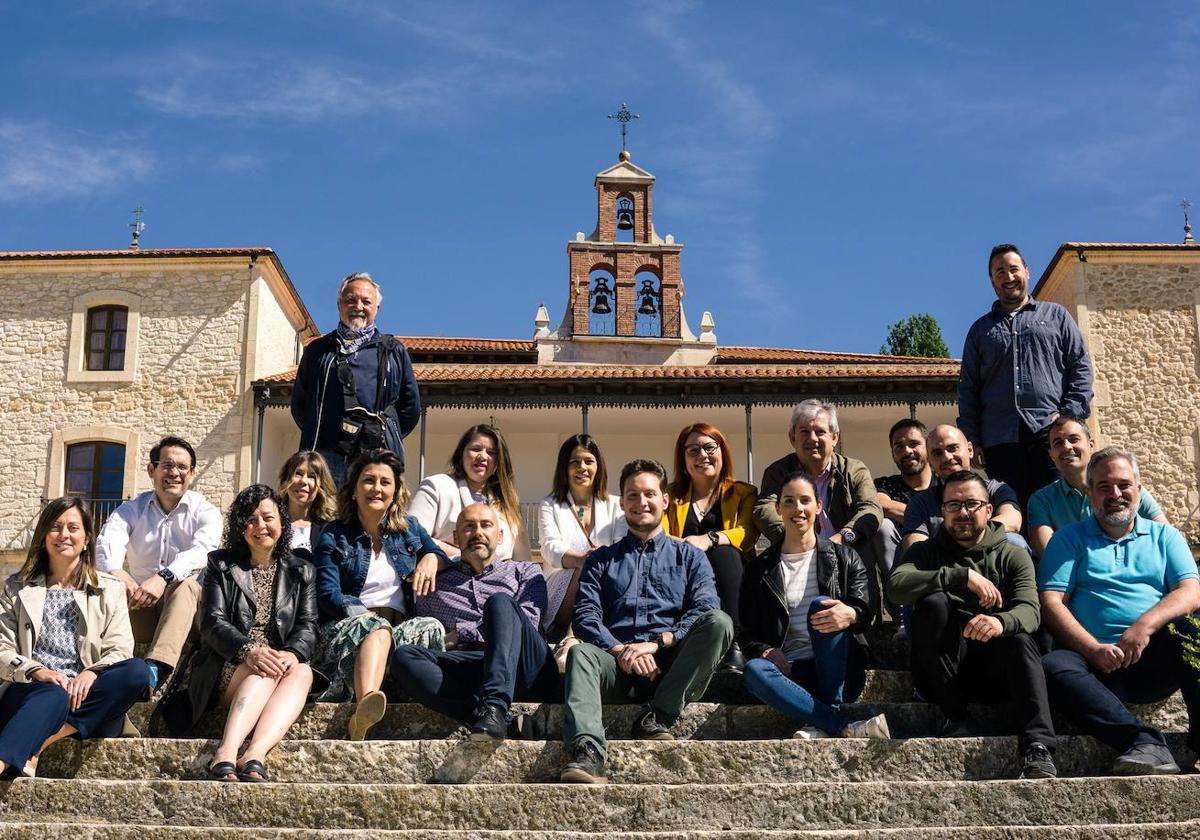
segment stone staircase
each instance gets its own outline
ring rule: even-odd
[[[98,840],[152,836],[170,840],[396,838],[499,838],[541,840],[610,836],[626,840],[779,837],[969,840],[1100,840],[1200,838],[1200,776],[1108,778],[1113,752],[1064,726],[1056,759],[1062,776],[1052,781],[1018,781],[1015,738],[1000,735],[1003,714],[996,707],[977,707],[981,738],[934,739],[937,714],[928,704],[914,702],[901,647],[880,644],[879,662],[851,716],[887,713],[896,740],[791,740],[794,724],[746,697],[737,679],[717,679],[701,703],[691,704],[676,727],[677,742],[623,741],[637,707],[619,706],[605,709],[611,744],[608,786],[588,787],[556,783],[565,755],[560,740],[564,708],[559,704],[517,704],[514,726],[524,737],[499,743],[473,743],[450,721],[413,704],[393,703],[367,743],[343,741],[349,704],[320,704],[307,708],[269,761],[271,784],[228,784],[203,780],[223,720],[219,714],[204,720],[198,740],[172,740],[150,732],[150,704],[136,706],[132,718],[147,737],[59,744],[42,758],[38,778],[0,786],[0,836],[7,838],[82,838]],[[1178,695],[1139,712],[1166,730],[1175,751],[1181,750],[1187,715]]]

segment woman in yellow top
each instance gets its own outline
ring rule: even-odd
[[[670,502],[666,511],[664,527],[669,535],[683,539],[706,553],[712,566],[722,610],[738,621],[738,602],[744,565],[752,556],[758,533],[753,521],[753,510],[758,491],[753,485],[733,480],[732,454],[726,438],[718,429],[708,423],[696,423],[685,428],[680,432],[675,445],[673,465],[674,480],[669,489]],[[731,647],[719,671],[740,673],[745,663],[736,641]]]

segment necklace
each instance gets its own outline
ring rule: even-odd
[[[692,498],[691,503],[692,507],[696,514],[698,520],[703,520],[711,508],[713,503],[714,492],[718,489],[719,485],[715,485],[702,499]]]
[[[587,509],[585,505],[578,505],[575,510],[577,518],[581,524],[584,522]]]

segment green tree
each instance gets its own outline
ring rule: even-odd
[[[890,326],[886,342],[880,349],[880,353],[890,355],[948,358],[950,354],[941,333],[940,326],[934,317],[924,312],[905,318]]]

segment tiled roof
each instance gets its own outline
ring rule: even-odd
[[[101,250],[0,252],[0,260],[39,259],[123,258],[184,257],[217,256],[243,256],[273,254],[273,249],[265,247],[238,247],[232,248],[119,249]]]
[[[758,380],[788,378],[827,379],[897,379],[925,377],[949,378],[958,376],[958,362],[939,359],[938,363],[920,362],[915,364],[891,357],[881,357],[891,360],[887,363],[865,364],[844,363],[822,364],[719,365],[683,366],[568,364],[545,365],[413,364],[417,379],[424,383],[439,383],[485,381],[537,381],[550,382],[600,380]],[[264,385],[290,383],[295,379],[295,367],[287,371],[266,377],[255,383]]]
[[[728,346],[718,348],[712,362],[721,364],[734,361],[789,363],[833,363],[837,362],[894,364],[901,359],[906,363],[927,364],[944,364],[948,361],[943,358],[903,357],[875,354],[865,354],[797,349]]]
[[[536,353],[536,343],[531,340],[441,337],[419,336],[396,336],[411,350],[426,352],[483,353],[494,353],[521,352]]]

